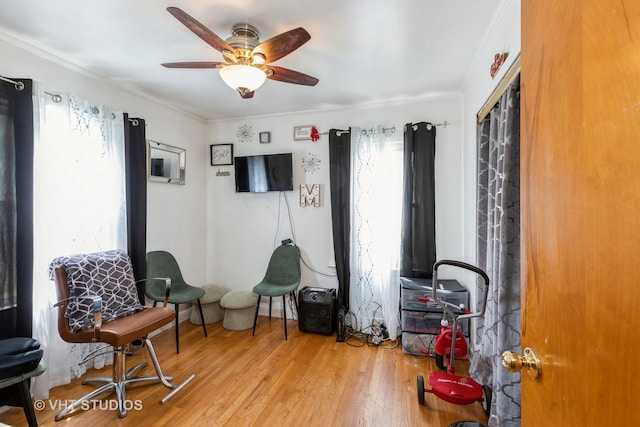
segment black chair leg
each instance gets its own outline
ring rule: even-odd
[[[178,317],[179,313],[179,304],[175,303],[177,304],[174,304],[175,308],[175,315],[176,313],[175,320],[175,329],[176,349],[176,353],[179,354],[179,321]]]
[[[197,301],[197,302],[200,315],[204,332],[205,337],[207,337],[207,331],[205,322],[202,308],[201,303],[199,298]]]
[[[286,310],[286,295],[284,295],[282,296],[283,300],[283,316],[284,324],[285,340],[287,340],[287,329]]]
[[[254,320],[252,336],[254,336],[257,322],[259,309],[260,305],[261,297],[262,296],[258,295]]]
[[[23,408],[29,427],[37,427],[38,425],[30,393],[30,379],[27,379],[15,385],[19,388],[19,400]]]
[[[272,310],[272,297],[269,297],[269,320],[271,320]]]

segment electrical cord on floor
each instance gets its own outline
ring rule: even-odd
[[[372,346],[379,346],[385,348],[395,348],[400,344],[397,338],[393,340],[389,339],[389,334],[385,324],[378,325],[371,325],[365,328],[371,331],[371,333],[366,333],[358,329],[356,316],[350,311],[345,317],[352,316],[356,328],[345,318],[345,342],[349,345],[360,347],[365,345]],[[282,205],[281,201],[284,199],[290,227],[292,244],[296,244],[296,240],[293,220],[289,203],[285,193],[280,191],[279,198],[277,220],[277,227],[274,239],[274,247],[276,247],[276,243],[280,230],[281,209]],[[324,273],[315,269],[308,264],[301,254],[300,259],[304,266],[314,273],[327,277],[336,277],[337,273],[330,274]],[[298,313],[295,311],[290,296],[289,301],[289,307],[294,318],[298,319]],[[382,308],[379,303],[373,314],[375,320],[376,313]]]
[[[367,346],[372,347],[379,347],[387,349],[391,349],[396,348],[399,344],[398,338],[394,339],[385,338],[381,338],[376,335],[368,334],[352,330],[353,329],[347,327],[345,343],[350,346],[359,347]]]
[[[360,332],[355,331],[351,328],[346,328],[345,333],[346,336],[345,341],[346,344],[355,347],[362,347],[366,345],[366,340],[364,335]]]
[[[379,325],[370,325],[365,328],[372,332],[368,333],[358,328],[358,322],[357,318],[353,312],[349,311],[345,316],[345,333],[346,337],[345,342],[348,345],[356,347],[371,346],[376,346],[388,349],[396,348],[399,344],[399,339],[390,339],[388,331],[385,324],[383,323]],[[380,305],[374,314],[374,315],[380,307]]]

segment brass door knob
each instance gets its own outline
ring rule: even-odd
[[[510,351],[503,352],[501,357],[502,365],[511,372],[520,372],[524,367],[527,371],[530,377],[536,379],[541,375],[541,362],[539,358],[531,348],[525,348],[522,356]]]

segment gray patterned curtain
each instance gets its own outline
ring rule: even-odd
[[[486,312],[483,318],[478,319],[474,354],[472,358],[470,373],[480,383],[491,387],[493,396],[489,422],[489,426],[520,426],[520,374],[507,372],[501,365],[500,356],[505,349],[520,353],[520,107],[518,78],[510,86],[490,113],[478,127],[477,230],[477,266],[485,271],[490,279]],[[479,283],[477,296],[483,295]]]

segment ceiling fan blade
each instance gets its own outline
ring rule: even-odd
[[[225,42],[225,41],[199,22],[182,10],[176,7],[168,7],[167,10],[171,14],[189,29],[198,36],[215,49],[221,52],[225,50],[232,52],[235,50]]]
[[[275,66],[268,65],[268,67],[273,73],[267,76],[269,79],[289,83],[301,85],[314,86],[320,81],[317,78],[295,71],[286,68]]]
[[[226,63],[218,62],[198,61],[200,62],[184,62],[162,63],[161,65],[168,68],[190,68],[194,69],[209,68],[218,69],[216,68],[221,68],[227,65]]]
[[[266,62],[274,62],[294,51],[308,41],[312,37],[302,26],[273,37],[263,42],[254,48],[253,54],[259,53],[266,57]]]

